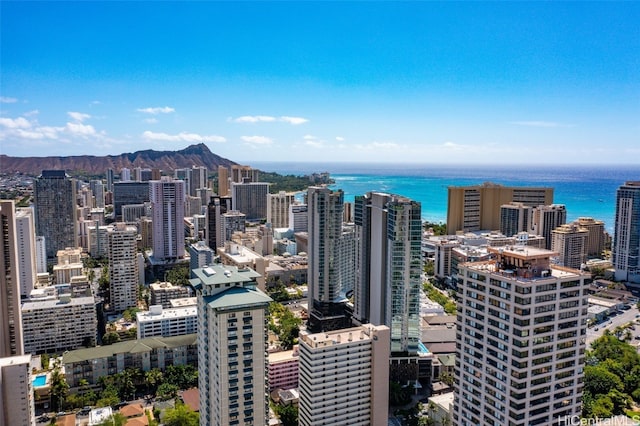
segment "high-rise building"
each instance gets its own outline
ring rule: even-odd
[[[218,183],[217,194],[221,197],[230,196],[229,168],[221,165],[218,168]]]
[[[343,328],[349,323],[345,313],[345,304],[347,300],[343,291],[339,266],[339,257],[342,232],[342,222],[344,194],[341,190],[333,191],[325,187],[309,187],[307,192],[308,204],[308,220],[309,248],[308,283],[309,328],[312,333]]]
[[[533,217],[533,232],[537,235],[543,236],[545,239],[545,249],[551,249],[552,235],[552,231],[558,227],[566,223],[567,214],[565,205],[559,204],[554,204],[550,205],[541,205],[534,208]]]
[[[289,208],[289,222],[288,226],[294,233],[299,232],[308,232],[308,208],[307,204],[292,204]]]
[[[581,228],[588,230],[587,243],[586,241],[587,247],[586,251],[589,258],[601,257],[605,246],[605,232],[604,223],[605,222],[588,217],[580,217],[575,223]]]
[[[1,238],[0,245],[0,357],[6,357],[24,354],[20,303],[19,264],[18,255],[15,205],[13,201],[7,200],[0,200],[0,222]]]
[[[522,203],[509,203],[501,206],[500,211],[500,232],[505,236],[510,237],[520,232],[528,232],[532,230],[533,214],[533,208]]]
[[[106,172],[106,189],[108,192],[112,192],[113,190],[114,176],[114,171],[112,168],[108,168]]]
[[[558,254],[556,261],[558,265],[576,269],[580,269],[587,259],[586,253],[587,247],[588,230],[579,227],[576,223],[571,224],[564,224],[552,231],[552,239],[551,250]]]
[[[131,170],[127,168],[123,168],[121,169],[120,178],[120,182],[126,182],[131,181]]]
[[[197,196],[197,190],[200,189],[207,188],[208,180],[208,171],[206,167],[202,166],[192,166],[190,186],[189,189],[189,195],[193,196]]]
[[[34,186],[34,198],[36,233],[45,237],[46,241],[47,259],[53,259],[56,255],[57,251],[69,247],[74,247],[78,245],[76,228],[77,224],[76,193],[75,180],[70,178],[63,170],[43,170],[41,175],[36,178]]]
[[[273,228],[287,228],[289,224],[289,211],[290,207],[295,201],[295,193],[288,193],[284,191],[281,191],[277,194],[267,194],[267,223],[271,223]]]
[[[46,241],[44,236],[36,236],[36,269],[38,274],[45,273],[47,272],[47,266],[46,245]]]
[[[114,184],[113,195],[114,214],[117,220],[122,219],[122,207],[125,205],[137,205],[146,203],[150,201],[149,186],[149,182],[135,182],[129,181],[127,182],[117,182]]]
[[[101,180],[90,180],[90,189],[93,195],[94,199],[94,203],[92,207],[99,208],[105,208],[105,187]]]
[[[234,232],[245,232],[246,219],[246,215],[236,210],[232,210],[222,215],[222,229],[224,241],[222,245],[223,247],[225,242],[231,240]]]
[[[590,276],[579,271],[554,266],[550,261],[553,252],[532,247],[498,248],[488,247],[495,256],[495,260],[460,264],[460,272],[456,347],[454,424],[459,426],[498,425],[526,426],[556,424],[559,419],[579,417],[581,410],[588,296]]]
[[[527,206],[534,207],[540,205],[547,205],[553,203],[553,188],[541,187],[511,187],[490,183],[485,183],[481,185],[448,188],[447,231],[450,235],[460,232],[470,232],[484,230],[495,230],[500,229],[500,209],[502,205],[514,202],[521,203]]]
[[[231,211],[231,197],[212,196],[207,206],[207,229],[206,233],[209,247],[215,250],[219,247],[224,247],[225,237],[223,219],[223,215],[229,211]]]
[[[357,327],[314,334],[301,331],[299,342],[299,425],[304,426],[328,426],[339,425],[386,426],[388,422],[389,344],[390,332],[388,327],[367,324]]]
[[[391,353],[417,354],[420,339],[421,243],[422,228],[421,221],[421,207],[419,203],[401,196],[373,192],[355,198],[354,221],[356,229],[356,273],[354,318],[361,323],[385,324],[391,328]]]
[[[619,187],[616,198],[616,212],[614,240],[612,248],[613,260],[613,265],[615,269],[615,276],[616,280],[640,283],[640,181],[628,181]]]
[[[234,210],[237,210],[245,214],[248,220],[259,220],[267,218],[267,195],[269,192],[269,183],[257,182],[251,182],[247,183],[231,183],[231,189],[232,205]]]
[[[33,426],[36,424],[35,419],[35,412],[34,395],[31,378],[31,355],[19,355],[21,356],[0,357],[0,426]]]
[[[153,208],[153,257],[157,260],[172,260],[184,258],[184,237],[185,233],[184,228],[184,217],[185,185],[184,181],[164,177],[161,181],[149,181],[149,188],[150,198]]]
[[[231,182],[236,183],[242,183],[259,182],[259,169],[254,169],[249,166],[237,165],[231,165]]]
[[[123,311],[129,308],[137,306],[137,296],[139,275],[137,254],[137,229],[133,226],[128,226],[124,223],[120,222],[111,227],[108,232],[109,283],[110,289],[110,309],[117,311]]]
[[[18,255],[19,271],[20,293],[21,297],[28,297],[32,290],[37,279],[36,260],[35,226],[32,208],[18,208],[15,216],[16,224],[16,235]]]
[[[214,263],[216,252],[209,247],[204,241],[199,241],[195,244],[191,244],[189,247],[190,263],[190,270],[193,271],[194,269],[201,268],[205,267]]]
[[[268,368],[267,345],[267,310],[271,299],[257,288],[256,279],[261,275],[248,268],[239,269],[233,266],[217,264],[194,270],[195,278],[189,280],[196,290],[198,303],[198,379],[201,424],[211,426],[244,425],[250,424],[267,425],[269,417],[267,375]]]

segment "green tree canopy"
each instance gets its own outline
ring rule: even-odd
[[[189,407],[184,404],[178,404],[172,409],[167,409],[165,413],[164,420],[164,426],[199,426],[199,414],[190,409]]]

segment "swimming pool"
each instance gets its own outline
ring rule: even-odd
[[[43,386],[46,384],[46,375],[37,375],[33,380],[33,385],[34,387]]]

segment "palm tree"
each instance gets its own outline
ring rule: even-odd
[[[155,368],[150,370],[145,373],[145,380],[147,387],[147,392],[151,394],[155,394],[158,386],[163,380],[163,374],[161,370]]]

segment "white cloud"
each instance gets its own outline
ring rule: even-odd
[[[187,142],[191,143],[196,142],[227,142],[224,137],[216,135],[201,135],[194,133],[182,132],[173,135],[165,133],[161,133],[146,131],[142,133],[142,138],[146,140],[150,140],[174,142]]]
[[[456,150],[460,150],[464,148],[464,146],[450,141],[447,141],[442,145],[444,148]]]
[[[319,149],[324,147],[324,143],[322,141],[312,140],[307,140],[305,143],[306,146],[310,146],[310,147]]]
[[[317,140],[318,138],[312,135],[306,134],[308,135],[303,136],[303,139],[308,140]]]
[[[175,109],[171,107],[166,106],[164,107],[158,107],[138,108],[137,111],[140,112],[155,115],[160,114],[164,114],[171,113],[175,112]]]
[[[153,118],[148,118],[143,121],[150,124],[154,124],[158,123],[158,120],[157,119],[152,117]]]
[[[23,117],[14,118],[16,119],[0,117],[0,125],[9,129],[30,128],[32,124],[28,120]]]
[[[85,138],[89,136],[95,136],[97,133],[94,127],[90,125],[85,125],[81,123],[72,123],[70,122],[66,124],[65,131],[70,134],[76,136],[80,137]]]
[[[573,125],[564,123],[545,121],[516,121],[510,123],[512,124],[522,126],[532,127],[549,128],[560,128],[573,127]]]
[[[238,123],[249,123],[268,122],[272,122],[276,121],[276,117],[270,116],[259,115],[257,116],[244,116],[238,117],[234,119],[232,117],[231,121]]]
[[[289,123],[293,125],[298,125],[303,124],[309,121],[308,119],[300,117],[282,116],[279,120],[283,122]]]
[[[23,116],[27,117],[31,117],[36,116],[39,114],[39,110],[36,109],[36,110],[29,111],[23,114]]]
[[[0,103],[16,103],[18,100],[16,98],[0,96]]]
[[[250,143],[255,144],[267,145],[273,143],[273,141],[271,138],[263,136],[241,136],[241,139],[246,142]]]
[[[79,122],[82,122],[87,119],[91,118],[91,116],[89,114],[77,112],[67,112],[70,118]]]
[[[337,141],[341,142],[345,140],[345,138],[340,136],[336,136],[335,139]]]
[[[92,105],[98,105],[102,104],[102,102],[98,100],[95,100],[90,103]]]
[[[228,121],[239,123],[251,123],[249,124],[264,122],[283,122],[288,123],[293,125],[297,125],[305,123],[309,121],[308,119],[302,117],[284,116],[279,117],[263,115],[258,115],[254,116],[242,116],[234,118],[229,118]]]
[[[395,150],[401,147],[397,143],[391,142],[374,142],[367,144],[358,144],[354,147],[359,150]]]

